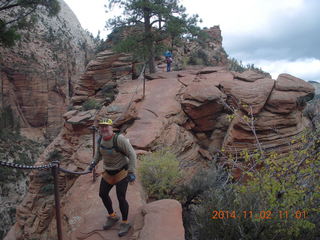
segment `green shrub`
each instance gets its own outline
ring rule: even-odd
[[[56,150],[56,149],[52,151],[48,154],[48,155],[47,159],[51,161],[60,161],[62,160],[62,156],[60,152],[58,151],[60,150]]]
[[[10,106],[7,106],[3,108],[0,108],[0,137],[5,140],[9,134],[10,135],[13,131],[15,133],[19,133],[20,131],[20,125],[19,121],[12,110]]]
[[[17,172],[12,168],[6,167],[2,167],[1,165],[0,170],[0,182],[3,183],[8,183],[16,180],[15,173]]]
[[[182,187],[180,198],[184,207],[184,216],[187,239],[274,239],[315,239],[320,236],[320,176],[320,139],[320,129],[303,133],[300,138],[292,140],[292,144],[297,141],[302,144],[301,148],[293,150],[287,154],[281,156],[275,153],[266,153],[260,154],[256,152],[252,154],[245,150],[238,155],[243,159],[243,174],[249,178],[244,182],[237,182],[228,175],[230,181],[220,181],[226,173],[217,171],[213,168],[197,173],[191,181]]]
[[[210,65],[209,59],[207,54],[201,49],[199,49],[199,50],[191,55],[189,59],[189,64],[194,65],[206,65],[206,66]]]
[[[42,186],[40,190],[40,193],[46,195],[53,195],[54,193],[54,185],[53,183],[49,183],[47,184]]]
[[[147,155],[143,156],[141,165],[139,169],[139,174],[143,185],[149,197],[158,199],[169,198],[172,194],[176,186],[178,181],[182,177],[179,168],[179,163],[174,154],[167,149],[162,149]]]
[[[82,107],[84,111],[85,111],[93,109],[99,109],[101,107],[100,102],[99,104],[96,100],[92,99],[89,99],[83,103]]]

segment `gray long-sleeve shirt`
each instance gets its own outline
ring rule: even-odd
[[[114,136],[110,140],[106,141],[101,138],[101,143],[96,145],[94,161],[96,165],[102,158],[103,162],[103,166],[104,170],[116,170],[120,169],[128,163],[128,171],[134,173],[135,173],[136,158],[136,154],[133,148],[128,139],[123,136],[124,135],[119,135],[117,139],[117,145],[120,150],[125,154],[118,152],[113,147],[113,140]]]

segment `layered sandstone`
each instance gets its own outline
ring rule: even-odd
[[[166,146],[171,148],[176,154],[184,171],[192,173],[197,169],[205,167],[212,159],[214,154],[222,148],[240,151],[245,148],[252,149],[256,147],[256,136],[266,151],[273,150],[277,152],[285,152],[295,147],[291,143],[291,138],[298,135],[306,128],[308,121],[302,114],[305,103],[314,96],[314,88],[309,84],[288,74],[282,74],[276,80],[251,72],[238,73],[230,72],[224,67],[192,68],[176,72],[160,72],[146,76],[145,91],[141,79],[132,80],[128,56],[115,54],[109,51],[105,51],[89,64],[86,72],[81,77],[75,89],[75,95],[72,100],[74,109],[64,114],[64,127],[57,138],[53,141],[39,159],[37,164],[45,164],[49,162],[50,151],[60,151],[61,166],[70,170],[79,171],[86,168],[92,157],[92,134],[88,127],[101,117],[109,117],[115,121],[115,127],[128,137],[137,151],[152,151],[157,148]],[[60,172],[59,178],[60,182],[59,187],[62,201],[63,225],[63,233],[70,239],[75,239],[102,225],[104,221],[104,209],[97,195],[99,182],[92,183],[89,175],[78,177]],[[34,171],[31,175],[29,192],[17,210],[17,221],[14,228],[16,239],[40,238],[45,239],[56,238],[53,200],[53,196],[42,190],[47,176]],[[127,192],[132,206],[130,221],[136,223],[135,217],[139,215],[138,209],[145,203],[140,194],[142,190],[139,182]],[[165,226],[169,229],[161,213],[162,205],[152,207],[143,209],[145,223],[149,223],[153,214],[158,214],[154,224],[159,227],[154,233]],[[102,102],[99,109],[84,109],[83,104],[89,99]],[[152,234],[152,227],[144,224],[145,230],[141,229],[138,239],[145,239]],[[255,134],[245,120],[254,117]],[[181,225],[165,239],[175,239],[169,237],[183,232]],[[175,207],[172,213],[179,215],[179,207]],[[110,234],[116,238],[116,228]],[[115,64],[119,66],[118,71],[114,71]],[[127,237],[132,239],[134,230]],[[104,96],[106,92],[114,95]]]
[[[73,94],[75,84],[84,71],[87,64],[94,54],[94,44],[92,38],[82,29],[80,24],[76,17],[67,5],[61,0],[61,10],[56,17],[49,18],[42,9],[38,9],[36,13],[39,19],[32,29],[26,31],[22,31],[22,39],[12,48],[0,48],[1,53],[0,66],[0,81],[1,97],[0,102],[1,106],[6,105],[10,105],[19,119],[22,127],[42,128],[44,134],[48,137],[58,135],[63,123],[62,115],[66,110],[69,103],[69,99]]]

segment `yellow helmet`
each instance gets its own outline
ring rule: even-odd
[[[100,120],[98,124],[101,125],[112,125],[113,123],[114,122],[110,119],[104,119]]]

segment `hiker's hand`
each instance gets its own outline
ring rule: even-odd
[[[93,162],[91,162],[87,169],[87,171],[92,172],[95,166],[95,163]]]
[[[136,179],[136,177],[134,173],[129,173],[128,176],[128,180],[131,185],[134,184],[134,183]]]

